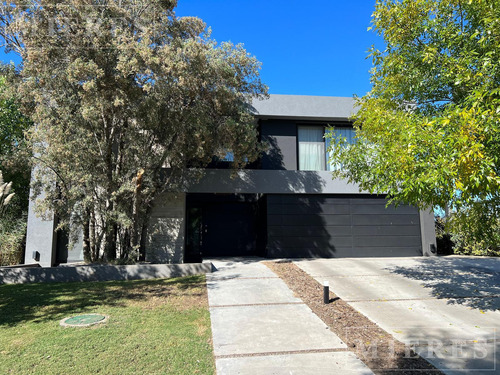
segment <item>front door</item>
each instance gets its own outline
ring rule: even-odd
[[[199,262],[204,258],[214,257],[257,256],[265,256],[266,229],[265,197],[254,194],[223,194],[193,193],[187,195],[186,206],[186,246],[184,256],[184,262]]]
[[[202,209],[201,248],[201,253],[203,258],[209,257],[232,256],[250,256],[256,254],[256,240],[257,236],[256,225],[255,205],[247,202],[217,202],[219,203],[205,205]]]

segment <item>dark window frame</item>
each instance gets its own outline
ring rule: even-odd
[[[297,171],[300,171],[300,161],[299,146],[299,142],[298,131],[299,127],[309,127],[307,126],[314,127],[323,126],[324,130],[324,134],[326,134],[326,129],[329,127],[349,128],[354,129],[354,124],[349,121],[333,121],[329,122],[321,121],[313,121],[309,122],[296,122],[296,167]],[[326,140],[327,139],[323,138],[323,142],[325,143],[325,171],[328,171],[327,167],[326,156],[327,152],[326,147]]]

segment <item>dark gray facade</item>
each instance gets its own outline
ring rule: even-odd
[[[332,180],[329,171],[299,171],[298,127],[352,126],[348,118],[355,110],[350,98],[300,97],[273,95],[266,102],[253,102],[257,112],[261,141],[268,143],[268,149],[261,157],[258,169],[240,171],[236,178],[229,178],[229,171],[215,170],[207,171],[204,178],[189,187],[188,193],[206,194],[207,200],[213,192],[223,195],[217,197],[222,211],[225,205],[221,202],[226,194],[229,203],[231,194],[253,194],[259,197],[259,205],[247,219],[248,227],[265,240],[258,243],[253,236],[243,247],[245,251],[238,250],[242,245],[234,245],[234,255],[251,254],[273,258],[298,257],[392,257],[430,255],[430,246],[435,243],[432,213],[419,210],[410,206],[388,206],[385,197],[372,195],[360,191],[358,187],[341,180]],[[235,228],[228,224],[226,237],[219,225],[228,220],[216,219],[207,212],[207,217],[203,218],[204,228],[214,227],[218,230],[220,242],[235,243]],[[200,256],[228,256],[227,246],[205,246]],[[246,237],[246,229],[241,229],[240,241]],[[233,216],[233,222],[239,222],[242,217]],[[254,222],[259,222],[261,226],[258,230]]]
[[[260,122],[261,140],[269,145],[269,149],[264,153],[261,159],[262,169],[269,170],[297,170],[297,127],[296,122],[289,120],[269,120]]]
[[[298,127],[350,126],[349,117],[356,112],[353,99],[349,98],[271,95],[269,99],[254,102],[255,115],[259,125],[260,140],[267,143],[269,147],[261,156],[260,161],[234,173],[219,163],[212,168],[194,172],[192,180],[188,175],[183,191],[169,193],[158,201],[153,214],[148,235],[147,261],[164,263],[177,263],[199,261],[204,257],[254,255],[273,257],[348,257],[433,255],[430,250],[435,243],[434,220],[432,210],[420,211],[411,206],[387,207],[384,196],[370,195],[344,180],[332,179],[330,172],[323,170],[299,170]],[[33,215],[35,201],[31,201],[28,227],[26,263],[36,262],[31,257],[32,251],[39,251],[41,265],[48,266],[65,257],[64,249],[56,251],[53,220],[45,221]],[[81,247],[68,252],[67,259],[77,260],[73,254],[81,254]]]

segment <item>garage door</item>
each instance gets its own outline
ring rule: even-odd
[[[422,254],[419,215],[417,208],[407,205],[386,207],[387,201],[383,198],[371,196],[300,195],[268,195],[267,203],[268,257],[375,257],[398,256],[417,256]]]

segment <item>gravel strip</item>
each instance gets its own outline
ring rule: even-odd
[[[267,356],[290,355],[302,354],[319,353],[326,353],[345,352],[350,350],[343,348],[333,348],[329,349],[318,349],[302,350],[286,351],[270,352],[256,353],[234,354],[214,356],[217,359],[237,358],[252,357]]]
[[[222,308],[241,307],[253,307],[266,306],[287,305],[302,305],[306,303],[302,302],[282,302],[280,303],[264,303],[244,304],[239,304],[219,305],[211,305],[210,308]]]

